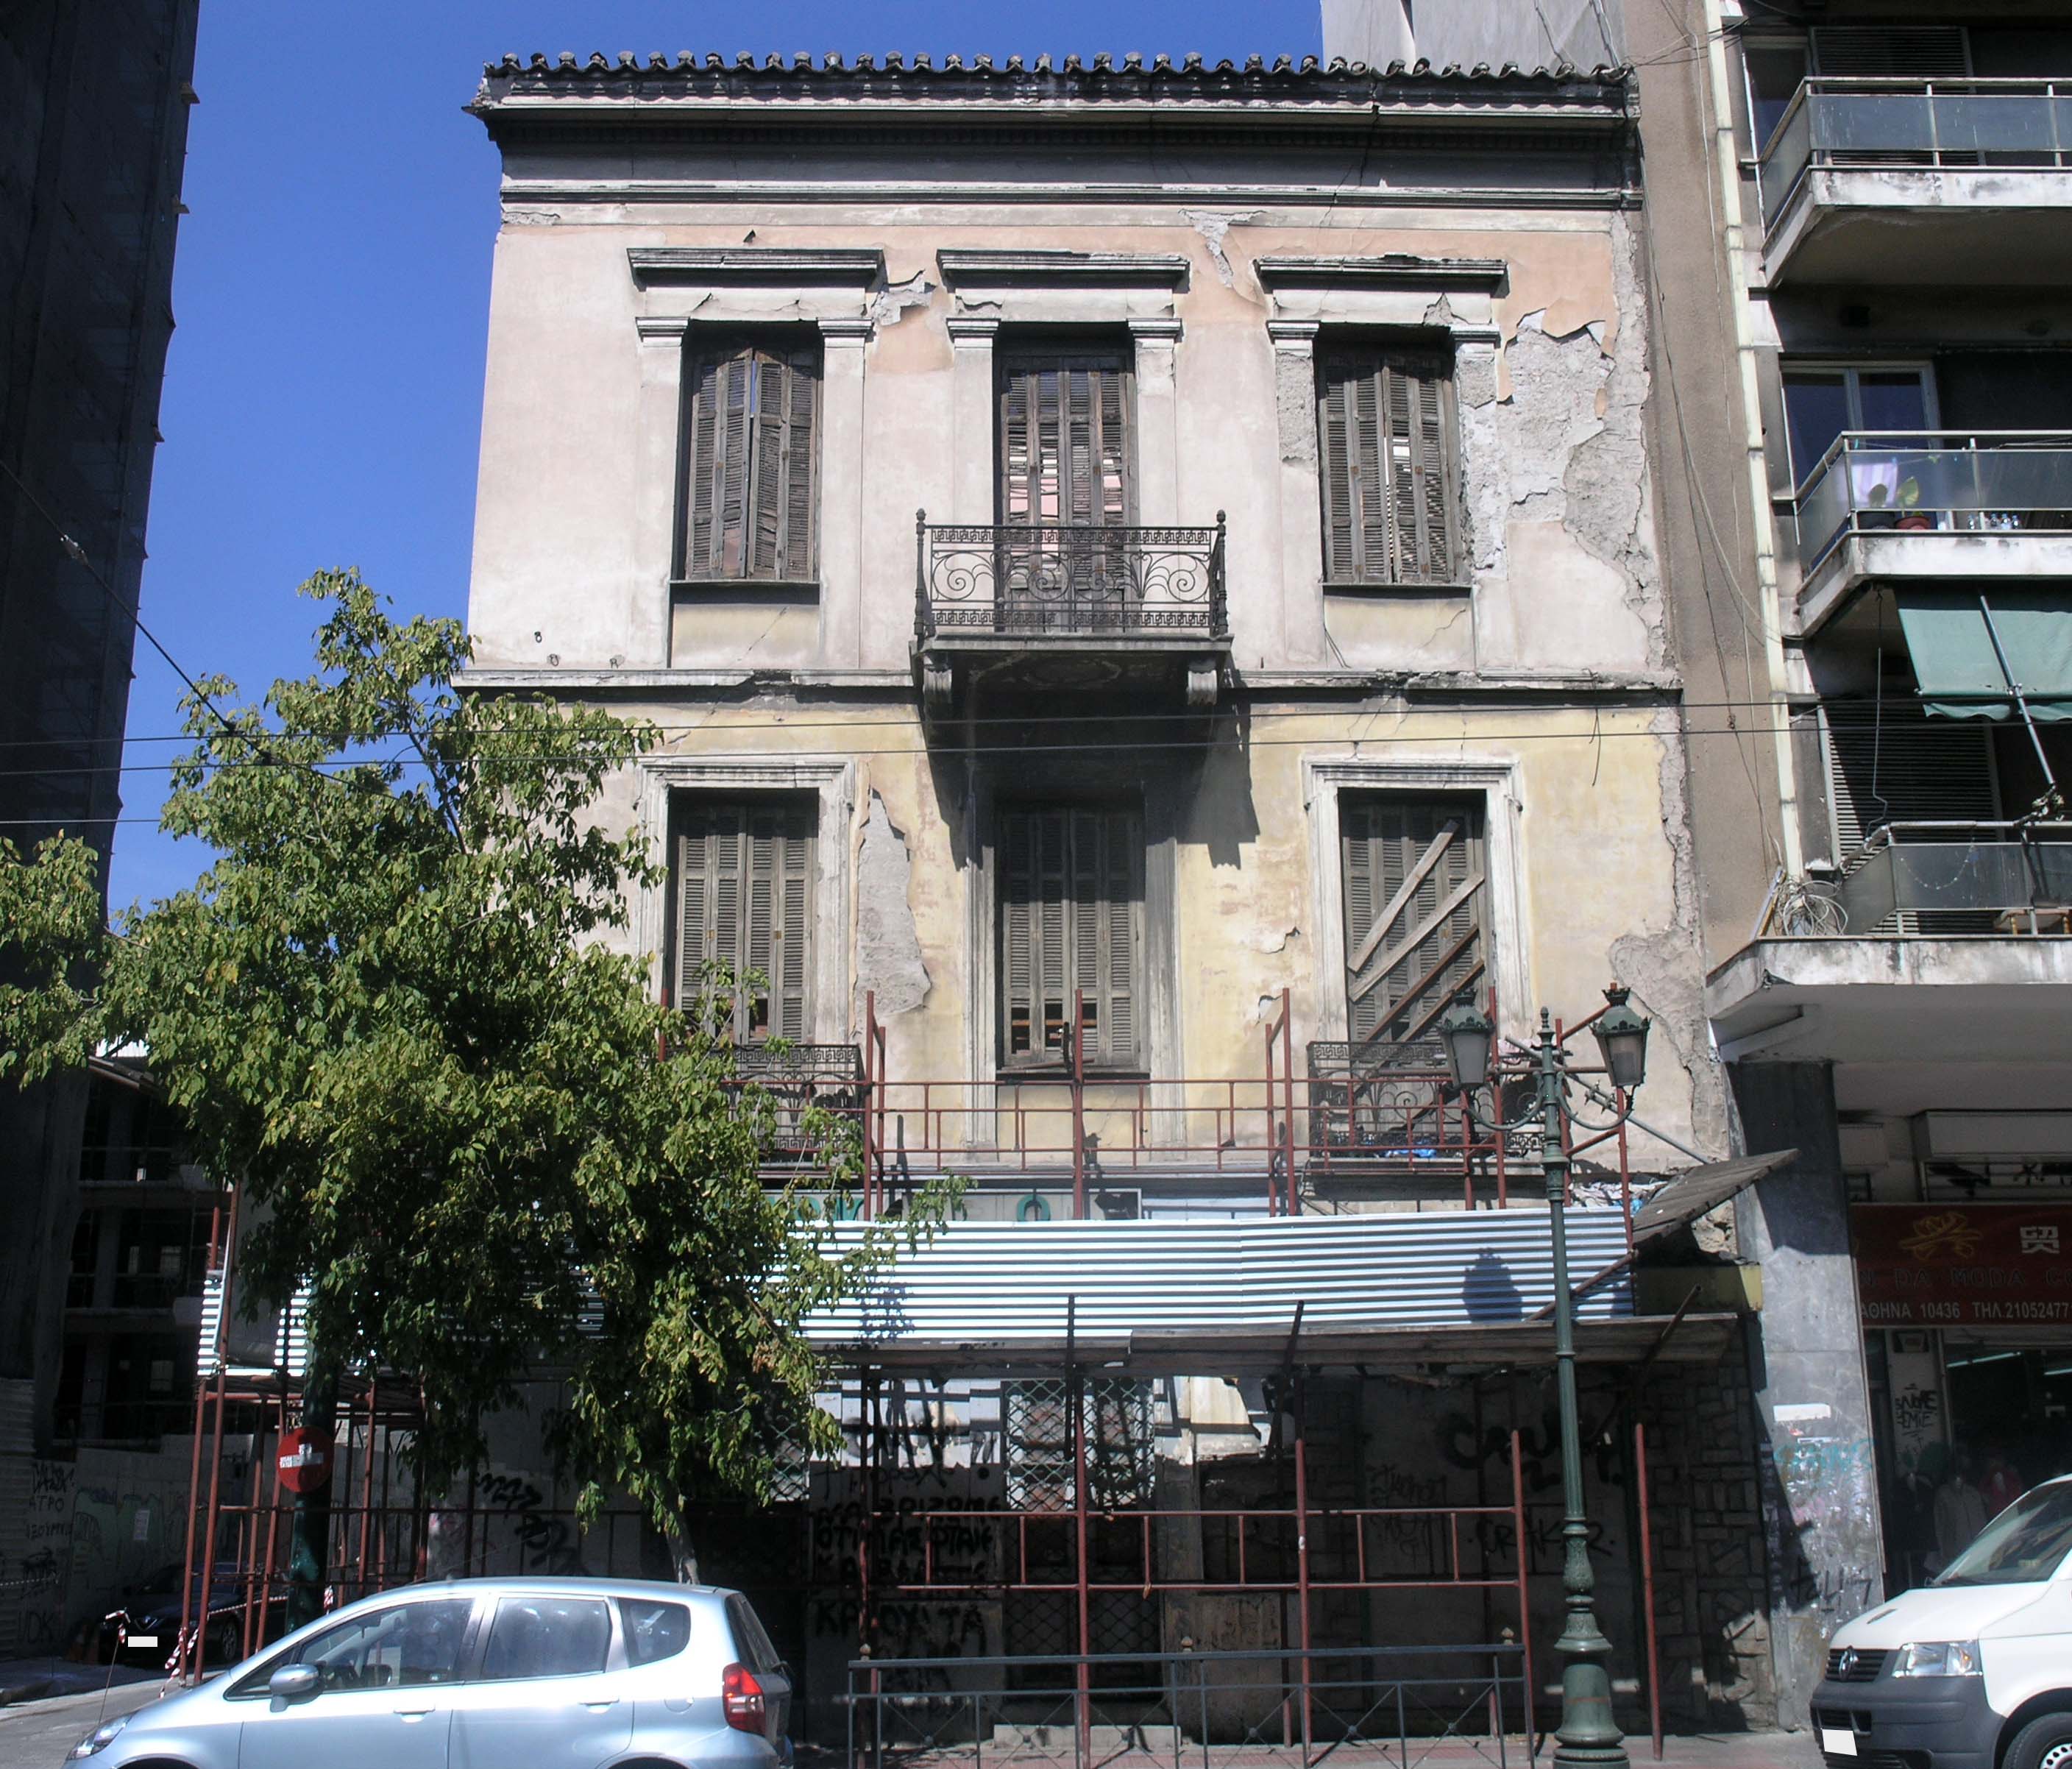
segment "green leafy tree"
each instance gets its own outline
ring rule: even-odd
[[[899,1226],[836,1240],[830,1202],[853,1178],[854,1139],[836,1121],[816,1125],[826,1158],[791,1185],[766,1186],[758,1166],[773,1123],[768,1098],[740,1083],[709,1000],[663,1006],[650,994],[645,958],[623,949],[629,883],[650,878],[643,833],[610,834],[594,812],[656,736],[601,710],[454,692],[469,644],[456,622],[393,619],[356,574],[319,575],[303,590],[327,607],[310,677],[278,681],[261,704],[226,706],[231,685],[206,681],[184,707],[192,747],[175,766],[162,826],[215,850],[195,885],[103,928],[94,858],[73,839],[0,858],[0,936],[19,980],[0,989],[0,1068],[32,1080],[109,1043],[141,1043],[205,1166],[235,1180],[251,1231],[240,1246],[238,1283],[248,1302],[280,1304],[306,1289],[310,1354],[305,1420],[325,1426],[343,1372],[382,1366],[423,1385],[421,1478],[435,1487],[481,1456],[484,1420],[543,1366],[565,1380],[553,1442],[593,1517],[610,1488],[628,1491],[672,1536],[699,1499],[764,1491],[783,1442],[832,1446],[836,1425],[813,1402],[823,1372],[799,1327],[942,1213],[948,1194],[926,1193]],[[298,1519],[292,1608],[307,1612],[322,1587],[322,1495]]]

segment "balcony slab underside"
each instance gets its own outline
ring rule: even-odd
[[[1872,937],[1844,936],[1779,938],[1753,942],[1715,970],[1707,980],[1706,1008],[1724,1057],[1864,1063],[2022,1063],[2056,1058],[2072,1035],[2072,939],[2050,936]]]
[[[2072,282],[2072,171],[2057,168],[1875,167],[1818,167],[1808,169],[1769,231],[1765,250],[1766,276],[1771,286],[1841,284],[1853,286],[2041,286]]]
[[[1800,630],[1809,637],[1846,607],[1864,586],[1873,582],[1922,586],[1942,582],[2057,580],[2072,583],[2072,532],[1999,532],[1942,529],[1932,530],[1857,532],[1844,535],[1807,575],[1799,595]]]

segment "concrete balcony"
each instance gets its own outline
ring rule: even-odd
[[[1873,833],[1867,857],[1851,870],[1840,888],[1840,905],[1846,928],[1868,934],[1905,927],[1906,917],[1975,917],[1979,930],[2027,939],[2062,936],[2072,929],[2072,824],[1923,823],[1891,825]]]
[[[1918,585],[1937,580],[2072,580],[2072,433],[1848,433],[1840,436],[1803,481],[1796,504],[1802,578],[1799,607],[1802,631],[1811,635],[1869,581]]]
[[[975,689],[1020,690],[1046,695],[1117,689],[1201,711],[1213,709],[1231,648],[1224,579],[1225,531],[1221,512],[1214,527],[1097,526],[1081,524],[931,525],[917,517],[916,675],[931,716],[948,714]]]
[[[1804,82],[1763,153],[1759,170],[1767,279],[1771,285],[2052,285],[2072,278],[2072,80],[1817,79]]]

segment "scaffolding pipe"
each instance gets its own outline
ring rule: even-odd
[[[1523,1720],[1529,1759],[1536,1759],[1539,1737],[1536,1718],[1537,1687],[1535,1680],[1530,1606],[1530,1549],[1520,1431],[1515,1425],[1510,1434],[1510,1454],[1513,1491],[1512,1509],[1517,1566],[1516,1574],[1524,1691]]]
[[[176,1674],[184,1677],[188,1628],[191,1622],[193,1561],[196,1503],[199,1491],[201,1448],[204,1430],[207,1387],[205,1381],[196,1384],[193,1438],[190,1467],[190,1479],[186,1497],[186,1521],[180,1631],[176,1636]],[[219,1266],[224,1214],[220,1205],[212,1209],[208,1272],[215,1274]],[[221,1323],[219,1316],[217,1339],[220,1351]]]
[[[1090,1766],[1090,1611],[1087,1543],[1087,1475],[1085,1434],[1085,1384],[1075,1356],[1076,1296],[1068,1298],[1067,1340],[1068,1393],[1072,1411],[1075,1474],[1074,1491],[1078,1657],[1075,1670],[1075,1725],[1076,1762],[1081,1769]]]
[[[1306,1430],[1305,1386],[1301,1369],[1298,1364],[1292,1369],[1296,1520],[1301,1666],[1301,1763],[1308,1769],[1313,1743],[1312,1635],[1305,1442]],[[1298,1305],[1296,1323],[1290,1337],[1291,1352],[1300,1327],[1301,1305]]]
[[[1660,1680],[1647,1466],[1644,1424],[1637,1418],[1634,1425],[1634,1449],[1641,1553],[1649,1713],[1654,1759],[1659,1763],[1663,1756],[1663,1730],[1660,1695]]]
[[[1075,989],[1073,1002],[1073,1020],[1071,1030],[1071,1088],[1072,1113],[1072,1154],[1075,1220],[1084,1220],[1087,1216],[1085,1163],[1085,1120],[1083,1076],[1083,990]]]

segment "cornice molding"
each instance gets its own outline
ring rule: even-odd
[[[628,265],[637,286],[725,284],[775,287],[835,284],[869,287],[883,280],[884,256],[878,248],[749,246],[636,246],[627,249]]]
[[[1342,290],[1350,288],[1415,291],[1459,290],[1498,294],[1508,288],[1508,266],[1503,260],[1422,258],[1402,253],[1374,256],[1263,256],[1253,260],[1253,269],[1262,286],[1270,290],[1299,288]]]
[[[937,261],[945,286],[953,290],[980,287],[1040,288],[1056,286],[1186,290],[1189,282],[1189,260],[1179,254],[1083,252],[1059,249],[996,249],[944,248],[937,251]]]

